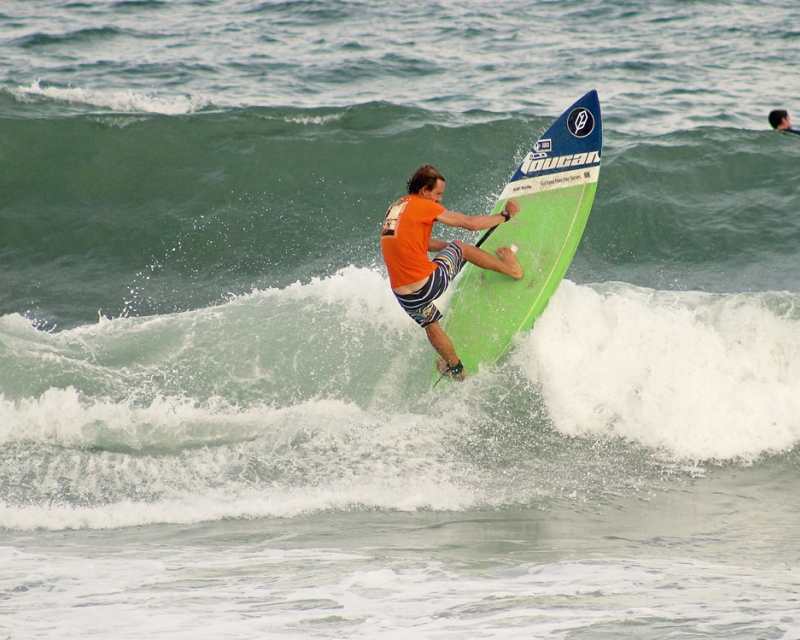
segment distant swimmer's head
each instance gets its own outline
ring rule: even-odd
[[[416,195],[439,202],[444,189],[445,179],[437,169],[429,164],[424,164],[417,169],[410,180],[407,183],[408,193],[411,195]]]
[[[790,117],[788,111],[784,110],[774,110],[769,113],[768,120],[773,129],[778,130],[787,130],[792,128]]]

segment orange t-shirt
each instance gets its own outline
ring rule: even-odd
[[[381,240],[382,253],[388,271],[391,287],[395,288],[423,280],[434,272],[436,266],[428,257],[427,248],[435,219],[446,209],[442,205],[416,195],[409,195],[396,201],[388,210],[382,227]]]

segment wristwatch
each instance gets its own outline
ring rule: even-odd
[[[505,218],[505,222],[507,222],[511,219],[511,215],[508,211],[504,209],[504,210],[500,212],[500,216],[501,215]]]

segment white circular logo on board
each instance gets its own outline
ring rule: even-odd
[[[571,134],[579,138],[583,138],[587,136],[593,131],[595,122],[592,113],[586,108],[580,107],[573,110],[569,115],[567,121],[567,126]]]

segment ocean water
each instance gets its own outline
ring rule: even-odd
[[[60,0],[2,0],[0,18],[0,638],[800,638],[800,137],[770,131],[765,115],[780,106],[800,117],[800,8],[794,0],[456,2]],[[542,317],[499,364],[443,391],[430,389],[431,347],[395,302],[379,255],[378,232],[384,213],[419,163],[432,162],[447,176],[446,206],[470,214],[484,213],[539,134],[574,100],[597,88],[605,117],[603,162],[593,211],[570,271]],[[473,238],[469,233],[440,228],[440,237]]]

